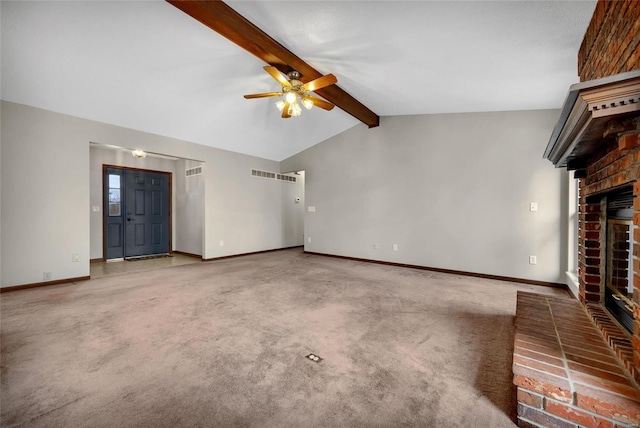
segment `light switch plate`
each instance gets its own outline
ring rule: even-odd
[[[533,212],[538,211],[538,204],[535,202],[531,202],[530,205],[530,211]]]

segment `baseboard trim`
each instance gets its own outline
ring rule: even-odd
[[[90,280],[90,276],[84,276],[82,277],[77,277],[36,283],[26,284],[14,286],[0,288],[0,293],[15,291],[33,288],[49,286],[77,282]]]
[[[102,258],[98,258],[90,259],[90,263],[94,263],[105,262],[106,260],[103,256]]]
[[[203,260],[202,256],[197,254],[180,251],[175,250],[171,252],[173,253],[171,254],[178,254]]]
[[[462,271],[439,268],[383,261],[359,258],[329,254],[305,251],[305,254],[317,255],[354,261],[378,264],[399,267],[409,268],[451,274],[503,281],[521,283],[525,284],[567,289],[566,284],[533,280],[480,273]]]
[[[282,248],[273,249],[239,254],[224,256],[214,258],[202,259],[205,263],[206,262],[221,260],[226,259],[246,256],[259,254],[287,250],[297,248],[304,248],[300,245],[298,246],[294,246]]]

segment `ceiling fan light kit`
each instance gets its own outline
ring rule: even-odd
[[[265,71],[281,84],[282,88],[281,92],[273,92],[247,95],[243,96],[247,99],[282,96],[282,99],[275,103],[278,110],[282,112],[281,117],[285,118],[301,116],[302,110],[300,103],[309,111],[314,105],[326,110],[330,110],[334,108],[333,104],[309,94],[312,92],[337,83],[337,78],[332,74],[325,75],[311,81],[306,84],[299,80],[301,76],[299,72],[295,71],[290,71],[286,77],[277,69],[272,66],[264,66]]]

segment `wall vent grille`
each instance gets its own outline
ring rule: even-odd
[[[266,171],[252,169],[250,174],[254,177],[257,177],[271,179],[293,183],[295,183],[297,179],[295,177],[287,175]]]
[[[202,166],[196,166],[198,167],[189,168],[185,170],[185,176],[188,177],[196,175],[201,175],[202,173]]]

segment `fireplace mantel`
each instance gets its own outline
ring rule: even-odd
[[[548,159],[557,167],[565,167],[569,170],[577,170],[585,168],[588,158],[600,148],[607,137],[616,137],[617,131],[624,132],[623,122],[634,118],[640,115],[640,69],[608,77],[575,84],[571,86],[562,109],[560,117],[554,129],[544,154],[544,158]]]

